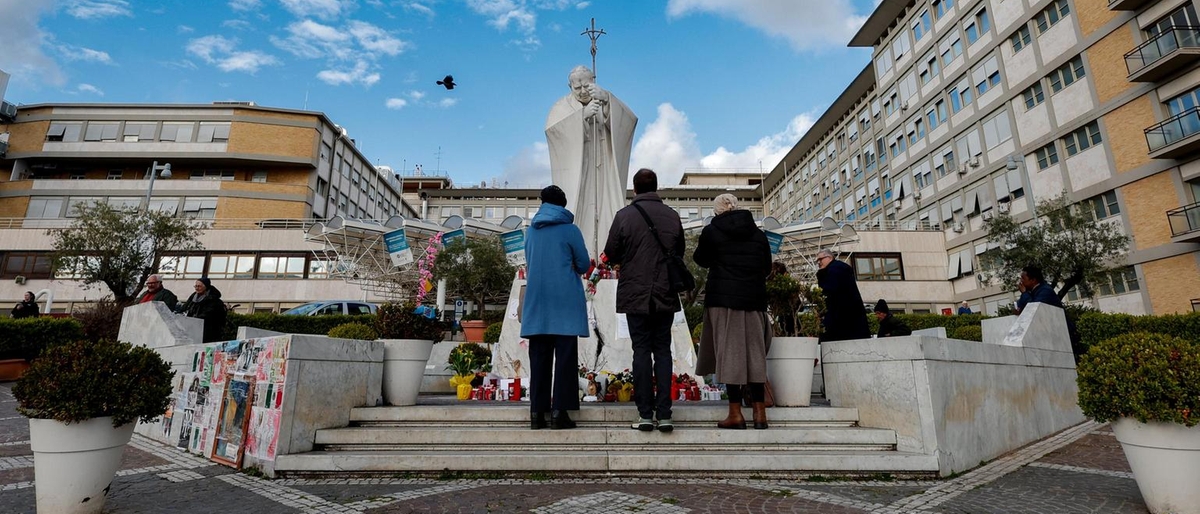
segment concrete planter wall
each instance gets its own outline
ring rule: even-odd
[[[395,339],[380,339],[384,346],[382,391],[384,400],[387,404],[396,406],[415,405],[422,382],[426,366],[433,348],[433,340]]]
[[[767,376],[771,383],[775,407],[796,407],[809,405],[813,388],[813,380],[814,368],[819,356],[818,339],[813,337],[774,337],[771,341],[771,346],[767,356]]]
[[[1123,449],[1147,507],[1153,514],[1200,514],[1200,430],[1200,426],[1188,427],[1179,424],[1158,422],[1142,423],[1134,419],[1122,418],[1112,424],[1114,432]]]
[[[38,511],[65,514],[101,513],[104,505],[106,492],[120,466],[125,445],[130,441],[136,424],[130,423],[114,428],[110,416],[69,424],[47,419],[30,419],[30,445],[34,455],[36,502]]]

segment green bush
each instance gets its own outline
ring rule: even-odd
[[[0,360],[9,359],[18,359],[33,360],[46,348],[84,338],[82,326],[78,320],[70,318],[43,317],[38,317],[17,319],[7,318],[0,318],[0,351]]]
[[[361,323],[370,326],[374,325],[376,315],[332,315],[310,316],[283,315],[271,313],[240,314],[230,312],[227,317],[222,340],[232,340],[236,338],[237,328],[243,326],[284,333],[325,335],[338,326],[349,323]]]
[[[120,324],[124,308],[129,304],[121,304],[110,297],[106,297],[94,303],[75,310],[71,316],[80,322],[86,339],[90,341],[111,340],[118,340],[120,328]]]
[[[500,338],[503,326],[503,322],[496,322],[489,324],[485,330],[483,337],[483,342],[491,344],[498,343]]]
[[[491,371],[492,357],[491,350],[483,345],[468,342],[460,344],[450,351],[447,361],[448,365],[445,369],[452,370],[457,376],[466,375],[479,371],[486,372]]]
[[[375,321],[375,328],[381,339],[402,339],[431,340],[436,343],[442,340],[446,327],[444,323],[436,319],[431,319],[415,313],[416,304],[412,302],[399,303],[389,302],[379,306]]]
[[[1134,332],[1146,332],[1170,335],[1192,341],[1200,341],[1200,313],[1172,314],[1155,316],[1151,315],[1138,316],[1116,313],[1085,312],[1076,323],[1084,353],[1089,347],[1122,334]]]
[[[111,416],[116,427],[138,420],[149,422],[162,415],[168,407],[172,390],[171,381],[174,374],[170,367],[154,350],[120,342],[107,341],[91,342],[79,340],[49,348],[35,361],[13,389],[13,395],[19,401],[18,412],[31,418],[52,419],[67,423],[79,422],[94,418]]]
[[[334,338],[352,339],[361,340],[372,341],[378,338],[376,331],[372,327],[361,323],[356,322],[339,325],[328,332],[328,336]]]
[[[484,312],[479,318],[489,326],[498,323],[502,323],[506,312],[502,310],[489,310]]]
[[[693,329],[703,323],[704,316],[704,307],[700,302],[683,308],[688,327]]]
[[[1099,422],[1107,422],[1122,418],[1134,418],[1141,422],[1156,421],[1195,426],[1200,420],[1200,342],[1162,334],[1135,332],[1108,339],[1096,344],[1085,354],[1081,356],[1077,369],[1078,401],[1083,413]]]
[[[956,327],[953,331],[948,333],[949,338],[973,341],[982,342],[982,326],[967,325]]]

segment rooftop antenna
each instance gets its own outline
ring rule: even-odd
[[[304,105],[303,110],[307,110],[307,106],[309,93],[309,85],[310,84],[306,83],[306,87],[304,99]]]
[[[440,166],[440,163],[442,152],[440,145],[439,145],[436,153],[437,161],[437,172],[440,176],[442,170]]]

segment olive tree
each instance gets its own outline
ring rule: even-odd
[[[497,236],[469,239],[460,239],[447,244],[438,254],[434,263],[433,274],[436,279],[445,279],[448,293],[473,300],[481,316],[486,302],[500,300],[508,295],[516,270],[507,260],[503,244]]]

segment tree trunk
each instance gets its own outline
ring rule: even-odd
[[[1081,282],[1083,278],[1083,274],[1081,270],[1074,270],[1070,276],[1065,280],[1062,287],[1057,294],[1060,301],[1064,298],[1070,290]]]

